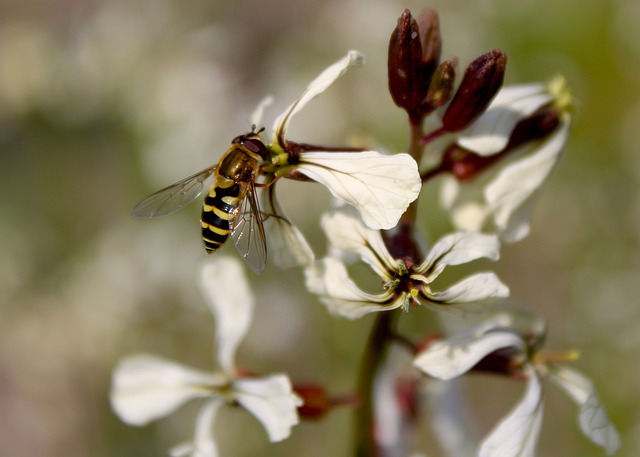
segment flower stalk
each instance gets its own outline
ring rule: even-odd
[[[363,355],[358,374],[357,387],[357,395],[359,402],[355,411],[354,422],[354,457],[382,457],[380,451],[375,434],[374,395],[374,383],[377,377],[379,370],[383,363],[393,337],[393,328],[400,313],[380,313],[376,317]]]

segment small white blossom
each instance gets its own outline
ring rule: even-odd
[[[452,337],[433,344],[416,356],[413,364],[426,373],[442,380],[448,380],[459,376],[470,370],[479,362],[496,351],[508,350],[515,369],[527,379],[527,387],[522,399],[479,445],[478,453],[479,457],[535,457],[543,413],[543,391],[542,380],[547,379],[561,387],[580,407],[578,419],[582,432],[595,443],[604,448],[609,455],[613,455],[620,446],[620,438],[599,401],[592,383],[585,376],[574,370],[553,362],[551,355],[547,357],[528,343],[532,337],[518,334],[513,327],[505,324],[505,313],[495,319],[487,321]],[[576,354],[570,353],[563,358],[570,359]],[[538,342],[542,335],[537,335]]]
[[[308,289],[319,296],[320,300],[334,313],[354,320],[371,312],[391,310],[402,307],[406,310],[410,304],[419,304],[433,310],[446,311],[462,314],[476,312],[483,301],[508,295],[508,288],[492,273],[477,273],[441,291],[432,290],[432,283],[448,265],[459,265],[484,257],[495,260],[499,257],[499,243],[495,236],[460,231],[444,237],[433,246],[423,262],[408,269],[400,259],[394,259],[385,246],[380,232],[364,226],[358,216],[344,206],[323,217],[322,224],[331,245],[332,254],[306,269],[306,280]],[[384,287],[383,293],[373,294],[362,291],[349,277],[343,258],[355,254],[379,275]]]
[[[192,369],[157,356],[142,354],[126,357],[118,365],[113,375],[110,399],[115,413],[126,423],[139,426],[168,415],[188,401],[197,398],[207,399],[197,418],[193,442],[176,447],[171,453],[175,456],[214,457],[218,455],[212,432],[212,426],[220,406],[226,403],[238,403],[257,418],[263,424],[271,441],[279,441],[288,437],[292,426],[298,423],[297,407],[301,405],[301,400],[294,394],[289,378],[281,373],[264,377],[244,377],[237,374],[235,364],[235,356],[238,346],[247,332],[252,316],[254,301],[239,261],[233,258],[217,257],[210,262],[203,265],[200,277],[203,291],[216,318],[216,346],[220,371],[210,373]],[[232,290],[232,294],[225,294],[224,290]]]
[[[441,205],[449,211],[453,222],[458,228],[479,231],[490,222],[502,239],[508,242],[517,242],[529,234],[529,220],[541,186],[561,157],[568,135],[570,120],[568,109],[570,99],[563,79],[559,78],[547,85],[535,84],[508,86],[500,90],[486,111],[473,123],[457,135],[455,142],[460,146],[480,156],[490,156],[500,152],[506,147],[513,129],[518,122],[542,108],[550,106],[560,111],[559,124],[553,132],[542,140],[528,142],[509,153],[509,158],[502,159],[499,164],[482,173],[471,182],[460,183],[454,177],[447,177],[442,186]]]
[[[346,151],[342,152],[321,150],[299,152],[295,163],[288,164],[289,143],[286,139],[287,128],[294,115],[319,94],[323,92],[351,67],[363,63],[363,55],[355,51],[350,51],[346,56],[329,67],[314,80],[310,84],[302,94],[277,120],[274,127],[273,140],[269,147],[272,151],[281,152],[283,165],[278,173],[282,175],[293,170],[326,186],[333,196],[357,208],[367,226],[374,229],[391,229],[408,207],[419,195],[422,183],[416,162],[407,154],[386,155],[376,151],[366,151],[360,152]],[[280,159],[275,157],[276,164]]]

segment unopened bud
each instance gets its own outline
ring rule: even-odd
[[[326,415],[332,406],[332,403],[325,389],[316,385],[302,385],[294,387],[295,392],[303,401],[303,405],[298,408],[299,415],[306,418],[315,419],[319,419]]]
[[[555,109],[546,109],[533,114],[517,123],[512,132],[505,150],[511,150],[527,142],[544,138],[554,131],[560,123],[560,112]]]
[[[506,56],[500,49],[494,49],[473,61],[467,69],[458,90],[447,108],[442,121],[444,130],[451,132],[459,131],[466,127],[478,117],[486,108],[503,83],[506,66]]]
[[[470,180],[492,163],[498,159],[500,155],[485,156],[481,156],[454,143],[443,151],[441,168],[451,173],[460,181],[466,181]]]
[[[410,10],[405,10],[400,17],[390,39],[389,45],[388,64],[389,89],[395,104],[405,110],[413,123],[417,123],[426,114],[432,110],[425,102],[432,77],[439,63],[442,43],[440,33],[438,14],[432,10],[426,10],[417,21],[411,16]]]
[[[422,58],[422,49],[418,25],[408,9],[406,8],[398,20],[397,25],[391,36],[389,44],[388,67],[389,89],[395,104],[410,113],[415,113],[422,99],[421,94],[423,93],[420,66]]]

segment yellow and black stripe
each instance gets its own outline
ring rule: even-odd
[[[215,251],[223,245],[229,236],[230,229],[237,215],[239,206],[243,197],[244,188],[237,183],[233,183],[228,187],[224,188],[214,184],[210,189],[208,194],[204,200],[203,209],[201,217],[202,236],[206,251],[210,254]]]

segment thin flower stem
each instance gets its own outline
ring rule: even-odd
[[[437,129],[422,137],[421,138],[420,140],[422,144],[426,144],[438,138],[448,132],[443,128],[445,127],[441,127]]]
[[[355,440],[355,457],[381,457],[375,434],[375,421],[373,396],[375,380],[379,369],[383,362],[393,335],[392,327],[399,313],[395,312],[382,312],[377,317],[364,352],[359,372],[358,389],[359,404],[355,412],[354,424]]]
[[[407,151],[416,162],[420,164],[424,148],[422,140],[423,121],[416,124],[410,122],[410,139],[408,151]],[[420,199],[416,199],[402,216],[397,226],[410,226],[412,230],[415,223],[417,213],[418,201]]]
[[[440,165],[436,167],[427,171],[421,175],[422,182],[424,183],[437,176],[447,171],[442,165]]]
[[[375,435],[374,392],[374,385],[390,344],[398,341],[398,336],[393,327],[402,313],[397,311],[383,312],[378,315],[371,331],[369,339],[362,357],[357,383],[357,395],[359,399],[359,404],[355,411],[354,426],[354,434],[355,440],[354,457],[382,457]],[[410,122],[410,138],[408,152],[419,164],[425,147],[422,142],[423,132],[423,121],[415,123]],[[413,238],[413,230],[417,215],[418,199],[411,204],[398,223],[398,227],[404,234],[410,238],[411,243],[415,245]],[[409,259],[414,263],[419,259]],[[407,252],[415,252],[414,249]]]

